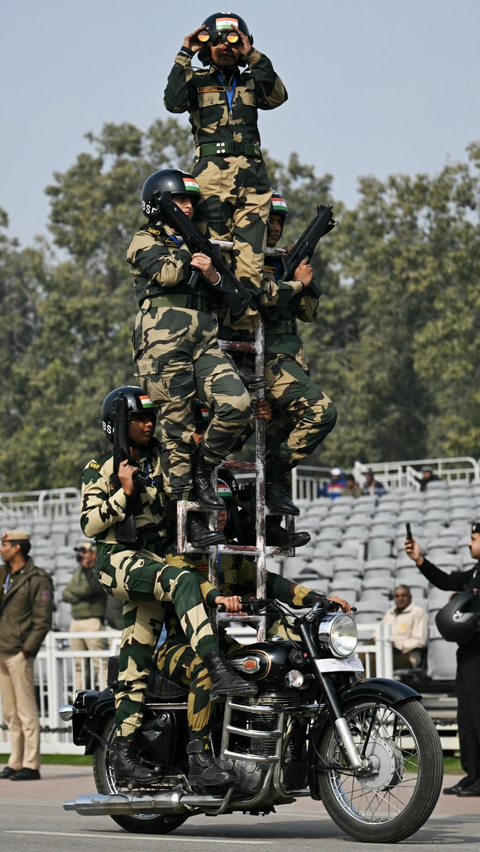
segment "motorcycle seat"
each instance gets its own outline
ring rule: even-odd
[[[158,699],[165,701],[183,699],[188,696],[189,690],[188,686],[178,684],[174,681],[167,677],[159,670],[155,669],[150,671],[148,682],[148,686],[147,697]]]

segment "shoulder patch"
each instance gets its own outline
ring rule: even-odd
[[[43,601],[47,602],[48,601],[51,599],[51,592],[47,590],[43,590],[41,596]]]

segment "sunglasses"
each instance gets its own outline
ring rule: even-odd
[[[218,32],[218,31],[211,32],[207,30],[202,30],[197,36],[199,42],[205,45],[208,44],[215,46],[221,43],[227,43],[231,45],[237,44],[239,42],[240,38],[239,34],[232,30]]]

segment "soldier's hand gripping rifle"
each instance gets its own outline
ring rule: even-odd
[[[294,273],[301,262],[305,259],[310,260],[319,241],[323,236],[334,228],[337,223],[333,218],[331,206],[326,207],[318,204],[317,209],[317,214],[297,241],[293,247],[292,251],[287,256],[283,258],[284,272],[284,280],[288,281],[292,280]],[[313,280],[308,288],[315,298],[320,298],[321,291],[317,286]]]
[[[140,486],[152,485],[150,477],[141,471],[137,464],[132,458],[130,452],[130,441],[128,432],[130,419],[127,397],[121,391],[113,402],[113,410],[114,432],[113,438],[114,472],[112,480],[115,487],[120,488],[121,484],[118,474],[120,464],[125,460],[130,465],[136,466],[137,470],[133,473],[134,492],[130,500],[130,504],[124,519],[116,528],[116,538],[119,543],[135,547],[141,545],[141,540],[138,536],[135,523],[134,512],[137,501]]]
[[[221,296],[229,308],[233,319],[237,318],[244,313],[252,299],[252,294],[235,276],[225,261],[218,246],[214,246],[198,228],[179,208],[173,200],[170,192],[166,191],[157,197],[157,205],[162,214],[162,218],[182,236],[185,244],[192,254],[200,252],[210,258],[213,266],[222,278],[218,285],[212,285],[206,282],[215,292]],[[192,273],[188,284],[192,289],[196,288],[201,273],[192,268]]]

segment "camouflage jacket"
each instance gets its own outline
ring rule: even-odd
[[[288,96],[282,81],[274,71],[271,61],[263,54],[252,48],[245,58],[248,70],[234,70],[229,78],[213,65],[206,69],[192,68],[192,51],[183,47],[175,59],[175,63],[168,79],[164,100],[166,109],[173,113],[189,112],[192,129],[196,145],[217,141],[260,144],[257,122],[258,109],[274,109],[286,101]],[[229,109],[226,87],[235,86],[231,109]]]
[[[218,574],[218,587],[214,587],[208,580],[208,556],[202,555],[188,557],[178,555],[173,545],[166,552],[166,562],[183,568],[187,565],[201,574],[201,588],[202,596],[208,606],[213,606],[217,595],[229,596],[236,595],[253,597],[256,593],[256,564],[254,559],[240,554],[222,554]],[[323,595],[288,580],[275,573],[266,571],[266,597],[272,599],[276,599],[293,607],[309,607],[323,600]],[[170,640],[177,636],[179,642],[185,641],[185,635],[178,620],[173,606],[169,604],[166,613],[167,634]],[[278,618],[274,615],[267,618],[269,633]]]
[[[308,370],[308,361],[305,354],[302,339],[296,331],[287,333],[282,331],[281,323],[288,322],[313,322],[318,314],[318,299],[310,295],[308,289],[304,291],[302,283],[295,279],[288,281],[284,281],[280,278],[282,266],[278,258],[267,256],[265,260],[264,277],[262,284],[262,294],[260,298],[260,307],[266,326],[266,356],[268,360],[277,356],[286,355],[298,362],[303,369]],[[274,330],[278,326],[278,333]]]
[[[73,619],[77,619],[100,618],[103,622],[107,599],[107,595],[98,582],[93,569],[86,569],[79,567],[75,572],[72,578],[63,591],[62,599],[66,602],[71,604],[71,614]]]
[[[94,537],[100,545],[100,553],[103,545],[107,545],[119,551],[125,549],[125,545],[116,544],[115,525],[124,520],[132,498],[128,497],[121,487],[117,489],[111,481],[113,473],[113,452],[109,452],[99,459],[90,461],[85,468],[82,475],[81,527],[86,537]],[[165,504],[166,500],[163,488],[159,442],[154,438],[141,455],[139,462],[140,468],[151,476],[153,485],[146,487],[142,487],[135,501],[133,513],[137,530],[146,542],[146,549],[156,552],[162,545],[166,535]]]
[[[140,307],[146,299],[167,294],[193,294],[188,286],[191,270],[190,265],[191,255],[189,250],[184,246],[179,247],[177,242],[172,238],[173,230],[169,227],[160,222],[155,225],[147,225],[135,234],[128,249],[126,258],[132,272],[135,296]],[[144,303],[142,307],[149,308]]]

